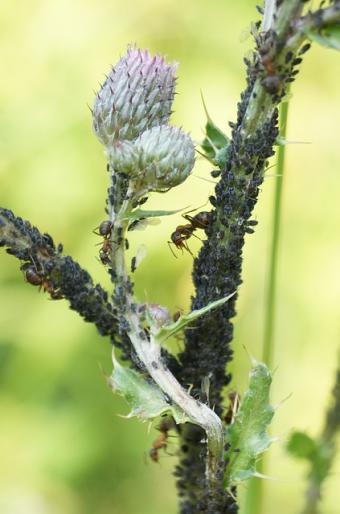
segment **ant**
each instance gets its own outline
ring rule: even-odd
[[[99,257],[103,265],[108,265],[111,263],[110,254],[111,246],[111,242],[109,238],[104,238],[103,244],[101,250],[100,248]]]
[[[188,215],[188,213],[183,215],[184,218],[190,222],[191,226],[195,229],[200,228],[198,229],[203,229],[207,228],[210,223],[211,219],[211,213],[206,211],[202,211],[193,216],[193,217]]]
[[[187,241],[191,236],[195,236],[199,239],[193,232],[197,229],[203,229],[207,228],[210,222],[211,218],[211,212],[203,211],[198,213],[194,216],[189,216],[188,213],[184,214],[183,218],[190,222],[189,224],[177,226],[175,231],[171,235],[171,241],[168,242],[169,247],[175,257],[178,258],[173,251],[171,245],[173,245],[177,248],[183,250],[184,249],[190,253],[193,257],[193,255],[188,245]]]
[[[168,433],[171,428],[173,428],[173,421],[169,418],[163,419],[158,427],[159,432],[160,430],[160,435],[153,441],[151,449],[149,451],[149,456],[153,462],[159,462],[159,450],[162,449],[166,450],[167,446],[167,441],[169,436]]]
[[[110,239],[112,232],[113,226],[113,222],[109,220],[105,220],[100,223],[98,229],[98,233],[95,228],[94,233],[103,237],[103,242],[102,247],[99,253],[99,258],[103,265],[109,265],[111,263],[109,254],[111,249],[111,243]]]
[[[25,263],[21,268],[25,274],[25,278],[27,282],[34,286],[39,286],[39,290],[43,289],[44,292],[48,292],[52,299],[56,300],[63,299],[63,296],[59,290],[55,288],[51,280],[44,276],[39,273],[30,263]]]

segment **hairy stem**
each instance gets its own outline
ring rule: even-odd
[[[183,388],[170,371],[162,358],[160,346],[152,334],[147,334],[142,323],[143,317],[133,296],[131,283],[127,270],[125,259],[125,242],[129,221],[129,216],[133,208],[133,201],[135,197],[135,190],[131,187],[127,190],[125,198],[117,214],[112,206],[110,210],[111,221],[114,228],[111,233],[111,250],[112,268],[115,279],[115,293],[116,303],[119,308],[126,332],[132,344],[140,363],[154,381],[171,400],[182,409],[191,421],[201,427],[206,432],[208,453],[206,473],[211,488],[216,481],[218,473],[223,461],[223,447],[224,439],[222,421],[207,405],[196,400]]]

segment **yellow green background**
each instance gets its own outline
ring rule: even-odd
[[[103,267],[96,258],[98,238],[91,231],[102,221],[107,180],[103,149],[92,134],[90,109],[99,82],[131,42],[179,61],[178,95],[175,100],[173,122],[189,131],[198,143],[205,121],[200,95],[201,89],[212,117],[223,128],[235,118],[236,102],[245,83],[242,58],[248,55],[252,43],[248,34],[251,20],[256,20],[255,1],[199,0],[124,0],[3,0],[0,5],[0,203],[48,232],[101,283],[111,287]],[[24,281],[16,260],[0,251],[0,510],[1,514],[175,514],[176,496],[171,470],[177,458],[164,455],[159,464],[150,463],[146,453],[157,433],[146,425],[117,416],[128,412],[123,400],[114,396],[107,386],[104,376],[110,372],[110,344],[62,301],[53,302]],[[273,404],[279,404],[291,394],[277,411],[272,432],[280,438],[271,450],[268,474],[275,480],[266,482],[266,499],[263,514],[298,514],[303,504],[305,466],[286,455],[284,445],[293,427],[316,435],[320,430],[336,366],[340,335],[340,209],[340,132],[339,53],[316,47],[307,56],[293,91],[287,139],[307,143],[289,145],[284,193],[283,229],[280,258]],[[274,167],[266,177],[255,216],[260,223],[255,235],[246,237],[244,283],[241,288],[234,344],[235,354],[233,387],[243,391],[250,365],[246,351],[260,359],[264,314],[264,296],[269,250],[273,188],[276,180]],[[166,304],[174,310],[188,307],[192,288],[190,274],[192,260],[189,254],[173,258],[166,241],[180,219],[180,214],[133,235],[131,256],[141,242],[147,241],[148,255],[136,274],[138,297]],[[153,195],[149,206],[173,209],[203,205],[215,185],[200,179],[209,177],[210,166],[199,158],[193,176],[183,185],[165,195]],[[324,489],[323,514],[338,513],[340,462],[338,458]],[[176,454],[176,438],[170,443],[170,452]],[[196,252],[200,242],[193,241],[190,247]],[[247,485],[239,487],[242,497]]]

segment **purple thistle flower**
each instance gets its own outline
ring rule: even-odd
[[[169,122],[174,94],[176,78],[175,79],[176,63],[167,64],[161,56],[155,54],[153,58],[147,50],[138,49],[134,46],[129,46],[126,53],[113,68],[95,98],[93,112],[93,126],[96,134],[101,143],[107,146],[120,139],[134,140],[144,131],[158,125],[163,125]]]

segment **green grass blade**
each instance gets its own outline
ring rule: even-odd
[[[282,198],[284,175],[285,151],[287,145],[283,144],[278,147],[275,185],[272,230],[272,236],[268,274],[268,279],[265,303],[264,337],[263,346],[262,361],[267,365],[270,370],[273,366],[273,359],[275,347],[274,337],[277,290],[277,274],[280,236],[281,228]],[[264,481],[259,478],[252,478],[249,483],[242,514],[262,514],[263,510],[263,499]],[[289,101],[281,103],[280,112],[280,136],[285,139],[288,115]],[[258,463],[258,472],[265,475],[266,456]]]

